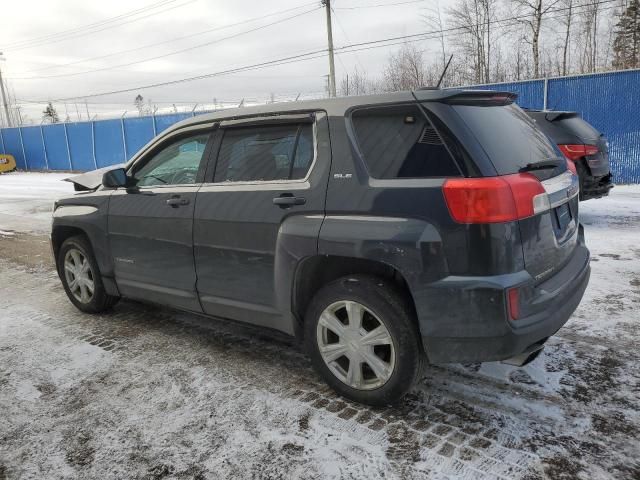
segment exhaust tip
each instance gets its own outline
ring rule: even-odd
[[[535,345],[532,349],[528,349],[523,353],[507,359],[502,361],[502,363],[518,367],[523,367],[530,363],[537,358],[544,349],[544,345]]]

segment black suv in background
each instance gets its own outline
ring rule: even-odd
[[[418,378],[425,355],[430,363],[504,360],[521,366],[537,355],[547,339],[565,323],[579,303],[589,280],[589,255],[578,219],[578,179],[558,150],[517,105],[510,93],[455,90],[421,90],[412,92],[269,105],[223,111],[186,120],[161,133],[124,166],[72,177],[78,193],[55,203],[51,239],[59,275],[70,301],[83,312],[102,312],[124,296],[275,329],[300,338],[316,369],[338,393],[360,402],[381,405],[401,398]]]
[[[607,138],[586,121],[576,112],[546,111],[527,110],[527,114],[536,121],[538,127],[554,141],[567,159],[574,163],[580,182],[580,200],[585,200],[607,196],[613,186],[609,159]]]

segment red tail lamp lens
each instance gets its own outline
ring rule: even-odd
[[[517,320],[520,316],[519,293],[518,288],[513,288],[508,290],[507,295],[509,315],[512,320]]]
[[[573,160],[566,159],[567,167],[574,175],[578,175],[576,166]]]
[[[457,223],[494,223],[507,222],[529,217],[537,213],[534,209],[534,198],[539,195],[546,195],[544,188],[536,177],[528,173],[521,173],[496,177],[448,179],[443,186],[444,196],[452,217]]]
[[[597,146],[591,145],[585,145],[585,152],[587,156],[589,156],[597,154],[599,152],[599,148]]]
[[[557,145],[565,157],[571,160],[577,160],[585,156],[597,154],[599,150],[597,146],[593,145],[566,144],[565,144]]]

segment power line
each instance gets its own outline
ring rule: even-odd
[[[161,10],[114,24],[106,24],[97,29],[90,29],[86,32],[80,31],[75,33],[63,34],[51,34],[49,38],[42,37],[42,40],[37,41],[14,44],[18,46],[7,46],[4,50],[11,51],[16,51],[31,48],[45,44],[56,43],[83,36],[90,35],[113,28],[122,26],[131,23],[175,9],[197,1],[198,0],[187,0],[186,2]],[[161,6],[180,0],[166,0],[161,2]],[[130,16],[138,15],[138,13],[126,15],[125,20]],[[147,11],[159,7],[148,7]]]
[[[88,29],[118,20],[119,19],[134,15],[147,10],[157,8],[166,4],[175,2],[179,0],[163,0],[158,3],[134,10],[96,22],[66,30],[37,37],[34,37],[22,40],[5,45],[5,48],[17,47],[26,44],[44,41],[57,36],[73,33],[83,30]]]
[[[399,2],[393,3],[380,4],[372,5],[367,5],[347,7],[335,7],[335,9],[342,10],[350,10],[363,9],[372,8],[387,7],[394,6],[411,4],[420,3],[424,2],[426,0],[410,0],[408,1]]]
[[[295,7],[282,10],[244,20],[234,23],[220,26],[195,33],[159,42],[148,44],[133,48],[110,53],[108,54],[83,59],[67,63],[61,64],[50,63],[48,66],[26,71],[14,73],[17,75],[21,75],[50,69],[51,68],[58,68],[71,66],[79,64],[121,55],[141,50],[198,36],[242,25],[278,15],[303,8],[311,5],[315,5],[318,2],[311,2]]]
[[[347,42],[351,43],[351,41],[348,34],[346,30],[343,26],[339,18],[335,12],[334,8],[331,9],[334,11],[334,17],[339,28],[342,32]],[[356,54],[356,60],[358,64],[359,64],[363,71],[365,70],[358,56]],[[338,59],[345,70],[346,72],[346,68],[345,66],[340,58],[338,58]],[[422,1],[424,0],[419,0]]]
[[[326,48],[320,50],[263,62],[256,64],[240,67],[202,75],[146,85],[105,92],[55,99],[30,101],[30,103],[46,103],[50,101],[62,102],[67,101],[89,98],[105,96],[121,93],[125,93],[140,90],[178,84],[203,79],[226,75],[239,72],[252,70],[269,66],[275,66],[290,63],[294,60],[299,61],[323,57],[327,51]]]
[[[68,73],[43,76],[25,77],[9,77],[13,80],[37,80],[75,76],[111,70],[134,65],[164,58],[218,43],[230,39],[267,28],[313,12],[321,8],[320,6],[312,9],[257,27],[211,41],[185,48],[166,53],[159,55],[121,64],[78,72],[74,72]]]
[[[46,100],[36,101],[32,103],[45,103],[50,100],[59,102],[104,96],[172,85],[252,70],[309,60],[324,57],[328,49],[319,50],[244,66],[196,76],[151,84],[92,94]],[[336,52],[346,53],[390,46],[402,42],[398,40],[411,41],[425,40],[425,36],[469,28],[465,27],[455,27],[416,34],[393,37],[348,45],[336,48]],[[530,15],[519,16],[477,23],[475,26],[518,20],[529,17]],[[579,5],[583,7],[611,3],[618,0],[601,0],[595,3]],[[568,8],[561,8],[548,11],[553,12],[568,10]]]

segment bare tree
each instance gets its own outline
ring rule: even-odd
[[[375,88],[368,78],[366,72],[361,72],[356,66],[352,73],[347,74],[341,79],[339,91],[341,96],[362,95],[372,93]]]
[[[447,10],[449,24],[459,32],[455,40],[461,54],[471,68],[473,81],[478,82],[491,82],[491,54],[493,39],[494,41],[491,25],[497,12],[498,0],[457,0],[453,7]]]
[[[540,78],[540,37],[542,29],[543,18],[546,13],[557,4],[561,0],[510,0],[514,6],[515,14],[520,17],[519,22],[527,26],[531,36],[525,37],[525,41],[531,45],[533,65],[533,78]]]
[[[410,90],[425,86],[425,63],[423,57],[423,52],[417,49],[414,45],[404,44],[397,53],[392,53],[389,58],[383,74],[384,78],[384,90],[391,91]]]
[[[582,49],[581,70],[585,73],[596,71],[598,66],[598,31],[600,3],[589,0],[582,0],[580,17],[581,21],[582,39]]]
[[[563,28],[564,34],[562,45],[562,62],[560,72],[559,70],[560,75],[567,75],[569,62],[571,31],[573,17],[573,13],[575,0],[560,0],[559,4],[559,8],[563,9],[564,13],[559,19],[559,23]]]
[[[437,33],[437,38],[440,45],[442,68],[446,67],[447,59],[446,45],[444,32],[445,28],[441,11],[439,1],[437,0],[435,6],[431,8],[427,7],[427,14],[423,16],[426,26]]]

